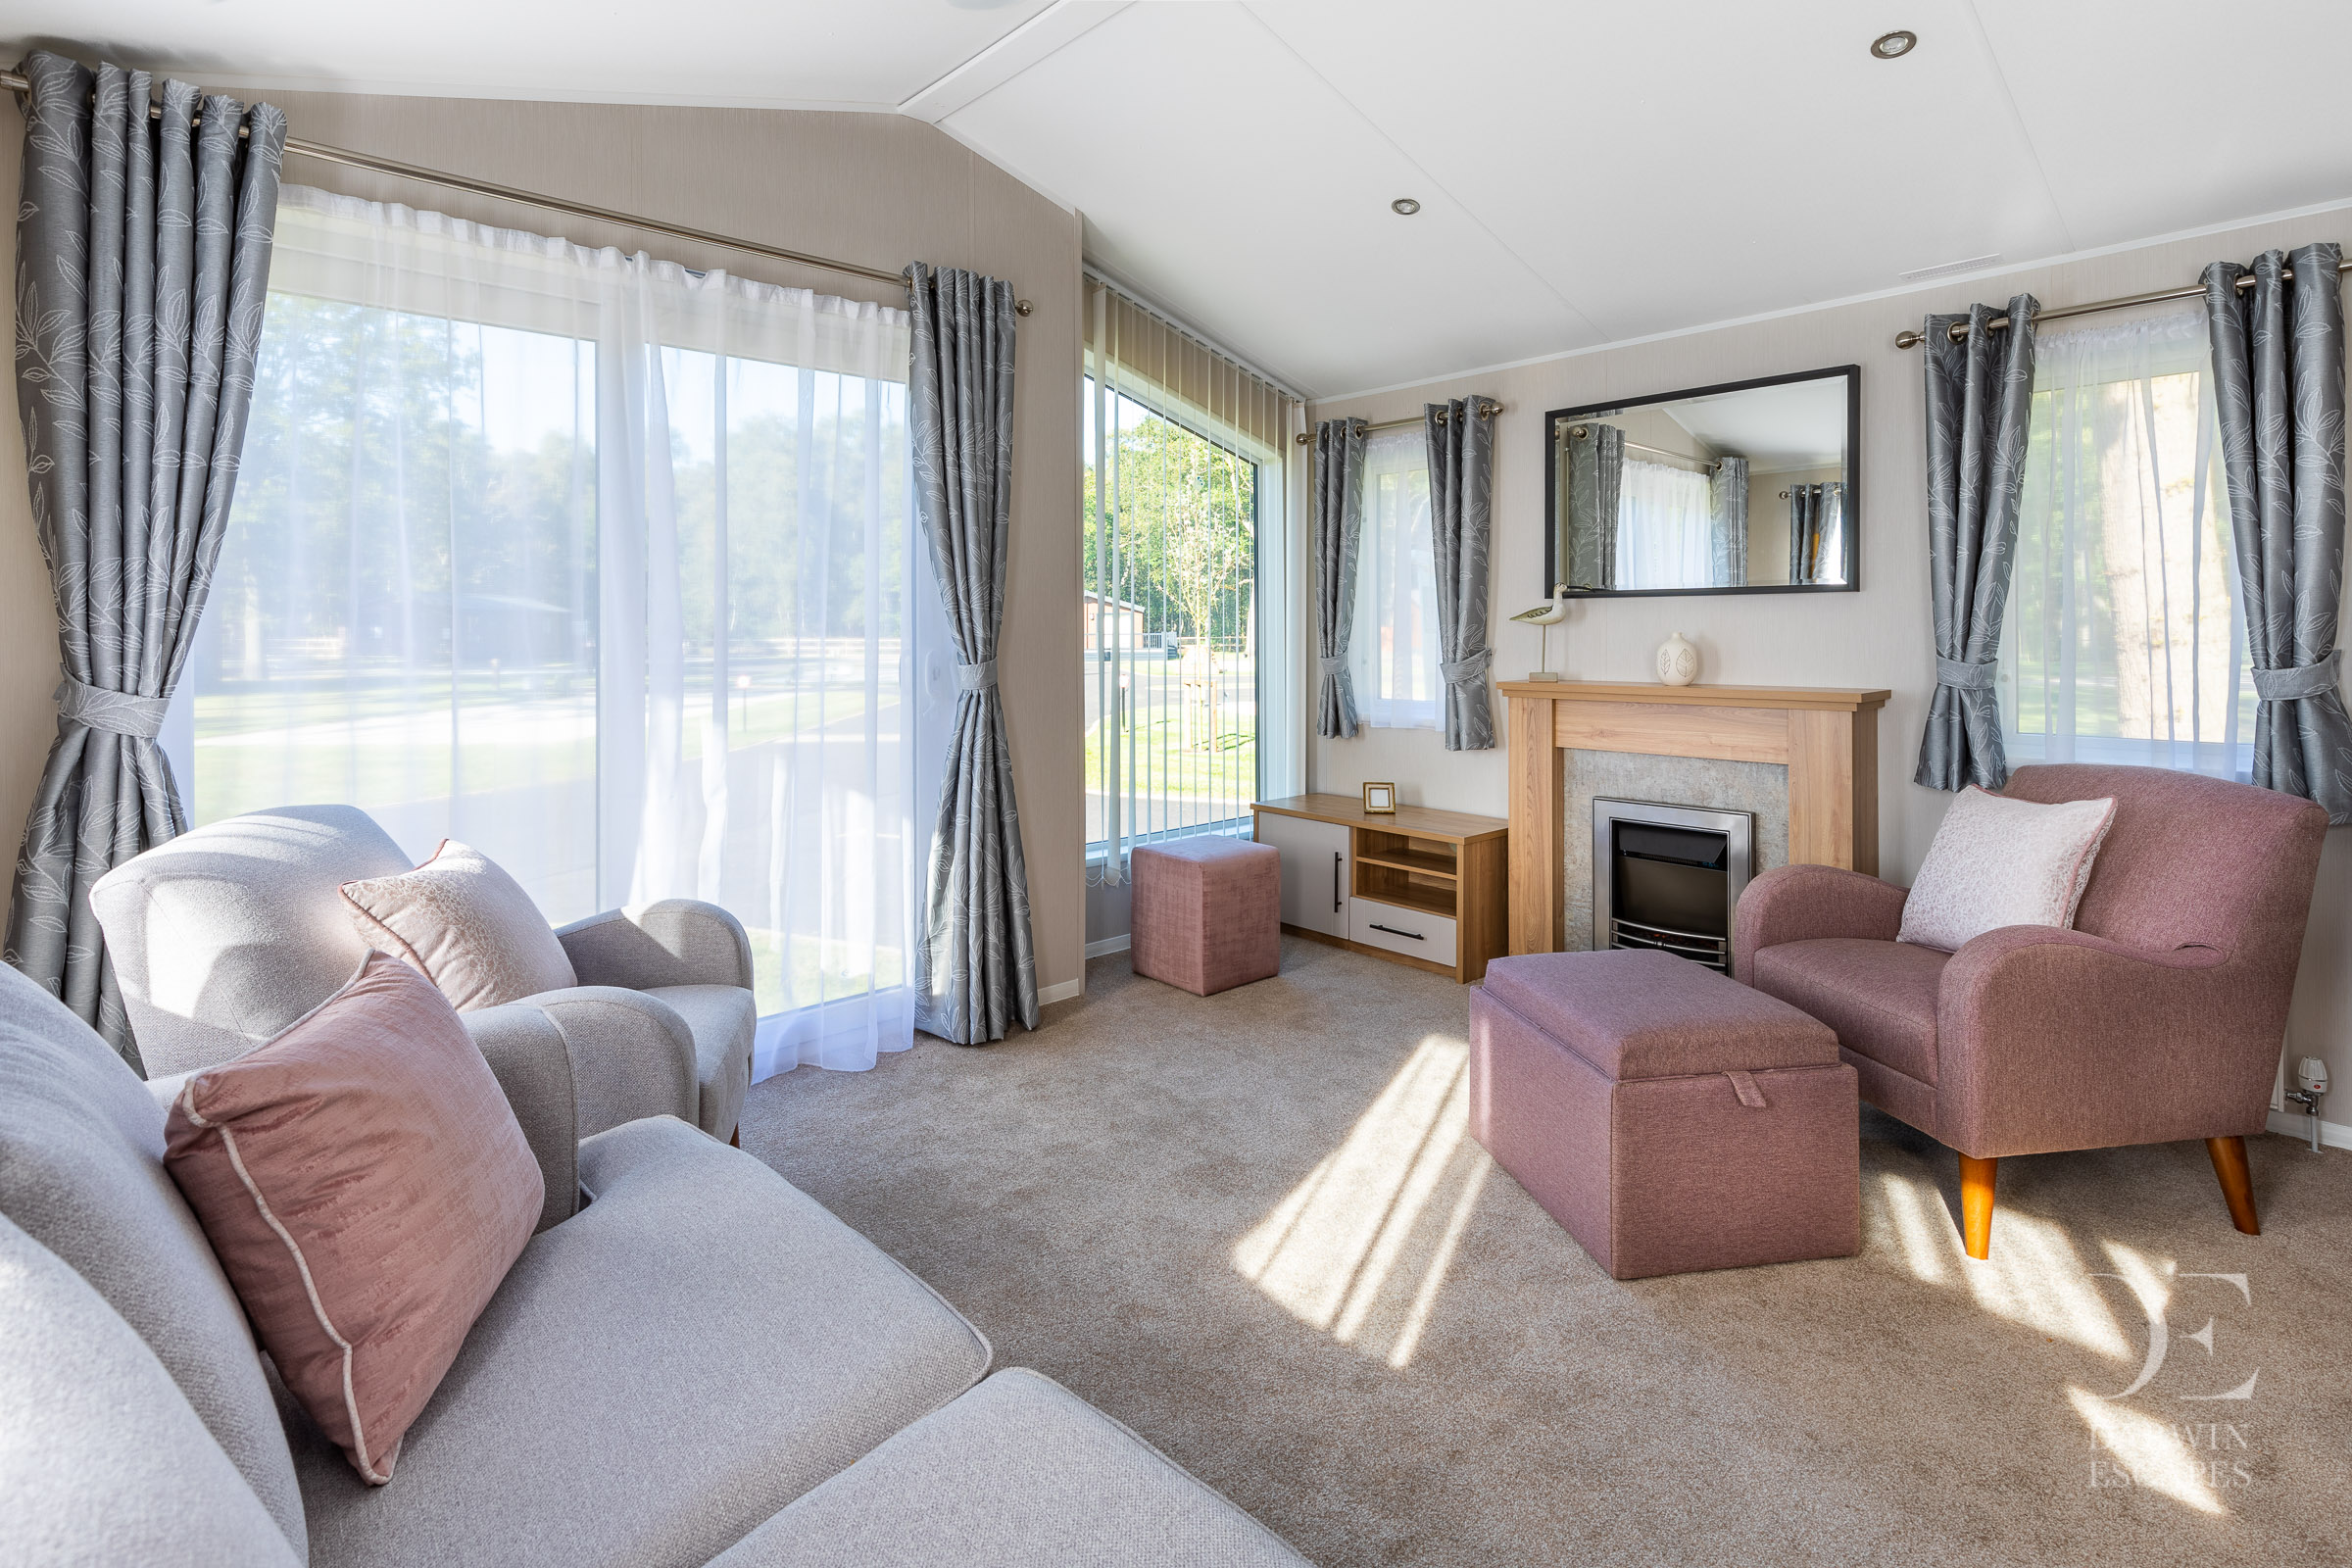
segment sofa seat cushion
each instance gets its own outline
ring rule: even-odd
[[[574,1568],[702,1564],[798,1496],[970,1386],[985,1372],[990,1348],[978,1333],[921,1281],[757,1160],[672,1118],[648,1118],[602,1133],[580,1145],[581,1184],[592,1200],[578,1215],[537,1236],[522,1252],[407,1439],[391,1485],[367,1489],[305,1418],[289,1422],[310,1523],[314,1566],[563,1563]]]
[[[917,1563],[956,1564],[958,1568],[1071,1568],[1113,1563],[1125,1568],[1303,1568],[1303,1559],[1261,1525],[1116,1422],[1038,1373],[1014,1368],[1001,1373],[894,1438],[777,1515],[722,1556],[711,1568],[885,1568]]]
[[[736,1130],[750,1078],[757,1017],[754,992],[732,985],[691,984],[656,987],[644,992],[673,1008],[687,1023],[694,1039],[698,1092],[697,1125],[718,1139],[729,1139]]]
[[[1936,1082],[1936,1026],[1939,986],[1950,954],[1918,945],[1838,937],[1784,944],[1758,949],[1754,958],[1754,985],[1829,1025],[1844,1048],[1926,1084]]]
[[[1608,1080],[1620,1081],[1740,1070],[1751,1071],[1837,1064],[1837,1043],[1810,1019],[1702,965],[1663,952],[1623,950],[1589,953],[1530,955],[1492,960],[1483,983],[1484,992],[1571,1050]]]

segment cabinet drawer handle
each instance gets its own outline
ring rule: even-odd
[[[1333,884],[1334,913],[1339,912],[1343,906],[1342,890],[1342,870],[1343,853],[1334,851],[1334,880]]]
[[[1422,934],[1405,931],[1374,922],[1366,922],[1369,929],[1385,932],[1389,934],[1408,938],[1412,940],[1427,940]]]

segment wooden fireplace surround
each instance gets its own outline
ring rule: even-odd
[[[1886,690],[1562,681],[1496,683],[1509,704],[1509,953],[1516,955],[1559,950],[1564,944],[1563,851],[1564,748],[1781,764],[1788,768],[1789,861],[1832,865],[1875,874],[1878,866],[1878,712],[1891,694]]]

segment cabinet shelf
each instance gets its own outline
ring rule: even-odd
[[[1441,878],[1450,882],[1458,879],[1457,862],[1452,855],[1410,850],[1386,850],[1376,853],[1360,850],[1356,856],[1357,864],[1364,866],[1383,866],[1424,877]]]
[[[1376,891],[1366,890],[1357,892],[1355,897],[1362,902],[1390,905],[1450,919],[1456,917],[1456,900],[1450,889],[1443,890],[1418,887],[1410,884],[1391,884]]]

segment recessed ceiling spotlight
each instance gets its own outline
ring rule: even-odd
[[[1391,203],[1392,211],[1399,216],[1412,216],[1420,212],[1421,204],[1418,200],[1408,197],[1400,197]]]
[[[1917,34],[1909,30],[1895,30],[1882,35],[1872,42],[1871,51],[1875,57],[1885,60],[1898,59],[1908,54],[1918,45]]]

